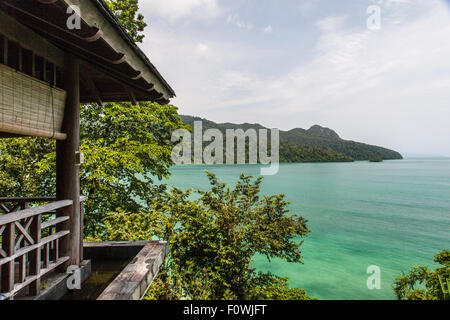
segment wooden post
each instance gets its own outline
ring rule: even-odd
[[[1,267],[2,271],[1,285],[0,292],[6,293],[12,291],[14,287],[14,260],[5,264]],[[15,223],[10,223],[5,226],[5,230],[3,231],[2,242],[2,246],[8,257],[14,255],[15,251]]]
[[[27,266],[26,255],[22,255],[18,260],[19,260],[19,276],[18,283],[22,283],[24,282],[26,278]],[[22,211],[23,210],[27,209],[28,206],[26,202],[24,201],[20,203],[20,207]],[[25,246],[25,239],[22,243],[24,244],[19,247],[19,248]],[[34,218],[32,217],[28,219],[35,219],[40,217],[36,217]],[[26,218],[24,221],[25,226],[27,223]]]
[[[40,294],[40,290],[41,282],[40,278],[41,266],[41,249],[40,247],[30,252],[29,260],[30,264],[30,276],[38,276],[36,280],[31,283],[29,288],[30,292],[29,292],[31,296],[36,296]],[[30,230],[31,235],[36,244],[39,244],[41,240],[41,217],[42,216],[38,215],[33,218],[34,219],[31,225]]]
[[[57,200],[73,200],[73,206],[58,211],[58,216],[70,216],[70,220],[59,225],[58,231],[63,230],[69,230],[71,234],[61,239],[60,246],[61,252],[60,256],[70,256],[69,262],[61,266],[60,271],[64,273],[69,265],[80,265],[80,254],[79,249],[81,220],[80,213],[80,199],[79,168],[76,164],[76,152],[79,151],[80,143],[80,94],[79,71],[79,61],[72,54],[67,54],[65,61],[65,87],[67,95],[62,131],[67,134],[67,139],[63,141],[57,141],[56,150],[56,192]]]
[[[35,58],[35,53],[33,52],[31,52],[31,75],[32,77],[36,77],[36,70],[35,61],[36,63]]]
[[[46,269],[49,267],[50,259],[49,261],[50,251],[50,243],[48,243],[44,245],[42,253],[43,257],[43,268]]]
[[[84,227],[84,218],[85,206],[84,201],[80,203],[80,230],[79,249],[80,261],[82,262],[84,259],[83,251]]]
[[[42,58],[42,80],[46,82],[47,82],[47,72],[46,65],[47,67],[47,62],[45,58]],[[67,109],[67,105],[66,103],[66,107]],[[66,64],[67,66],[67,61]]]
[[[23,51],[22,47],[19,42],[18,47],[18,70],[22,72],[23,72]]]
[[[3,37],[3,55],[4,59],[3,64],[8,65],[8,41],[6,37]]]

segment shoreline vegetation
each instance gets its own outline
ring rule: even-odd
[[[342,139],[336,132],[330,129],[316,125],[307,130],[299,128],[293,129],[289,131],[280,131],[280,163],[324,163],[341,162],[370,161],[374,159],[387,160],[399,160],[404,158],[399,152],[382,147]],[[186,124],[193,127],[195,121],[201,121],[203,132],[209,129],[219,129],[225,136],[226,130],[230,129],[246,131],[252,129],[256,130],[265,129],[270,130],[259,124],[250,124],[246,123],[242,124],[224,123],[220,124],[209,120],[187,115],[180,115],[181,121]],[[246,160],[248,160],[248,154],[246,154]]]

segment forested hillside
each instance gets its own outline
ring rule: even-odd
[[[381,147],[342,139],[336,132],[330,129],[316,125],[307,130],[298,128],[288,131],[280,131],[280,162],[345,162],[357,160],[369,160],[375,158],[380,158],[384,160],[402,159],[402,155],[398,152]],[[182,122],[193,126],[195,121],[202,121],[203,131],[213,128],[218,129],[225,135],[226,129],[242,129],[245,131],[249,129],[269,129],[259,124],[251,124],[247,123],[241,124],[237,124],[227,123],[219,124],[212,121],[191,116],[181,115]]]

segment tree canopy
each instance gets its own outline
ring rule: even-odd
[[[450,278],[450,250],[444,250],[435,256],[435,262],[442,266],[434,270],[433,270],[428,267],[418,266],[413,266],[408,273],[404,273],[395,280],[394,291],[399,300],[440,300],[449,299],[447,286],[447,296],[445,296],[443,288],[446,284],[446,280]]]
[[[143,33],[144,29],[147,27],[147,23],[144,20],[144,16],[138,12],[139,10],[139,4],[138,0],[106,0],[106,2],[115,15],[125,28],[128,32],[130,36],[134,41],[139,43],[142,42],[145,36]]]
[[[81,107],[81,149],[85,156],[85,162],[81,167],[81,193],[87,197],[85,234],[89,236],[102,229],[102,220],[108,212],[120,209],[129,212],[139,212],[148,208],[147,203],[160,188],[153,183],[155,178],[160,179],[170,174],[172,148],[171,137],[173,131],[180,128],[188,128],[179,120],[176,107],[168,105],[162,106],[155,103],[141,102],[138,106],[127,103],[110,103],[102,107],[96,104],[89,104]],[[55,143],[52,139],[34,138],[16,138],[12,139],[0,139],[0,194],[14,196],[51,196],[56,194],[56,160]]]
[[[183,191],[176,188],[166,192],[159,193],[157,197],[151,200],[150,211],[131,215],[124,212],[110,213],[105,221],[107,240],[117,241],[151,239],[158,239],[170,241],[170,253],[160,279],[164,279],[164,283],[157,283],[149,294],[160,299],[186,298],[193,299],[305,299],[309,298],[304,290],[288,288],[287,279],[270,274],[257,273],[252,267],[252,260],[256,255],[264,256],[269,260],[276,258],[285,260],[292,263],[301,263],[302,258],[300,248],[304,240],[309,234],[305,219],[299,216],[288,214],[288,203],[284,195],[260,196],[262,178],[254,179],[243,175],[233,188],[228,187],[213,174],[209,173],[210,190],[193,190]]]

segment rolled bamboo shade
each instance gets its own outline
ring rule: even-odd
[[[66,97],[66,91],[57,88],[53,88],[47,83],[34,78],[0,63],[0,132],[22,135],[54,138],[58,140],[62,140],[66,139],[66,134],[61,133]]]

